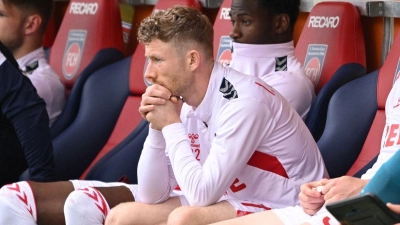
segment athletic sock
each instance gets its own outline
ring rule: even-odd
[[[69,194],[64,205],[64,212],[66,223],[66,225],[85,225],[89,224],[94,225],[100,225],[104,224],[107,215],[110,209],[109,206],[104,197],[98,190],[92,187],[83,187],[76,190]]]
[[[30,186],[27,182],[23,181],[3,186],[0,190],[0,224],[10,224],[33,225],[37,225],[37,213],[36,204],[32,190]]]

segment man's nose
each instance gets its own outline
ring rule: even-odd
[[[232,28],[229,35],[231,38],[235,40],[236,39],[241,37],[241,33],[237,24],[238,23],[235,23]]]

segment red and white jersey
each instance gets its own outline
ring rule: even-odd
[[[383,164],[397,152],[400,148],[400,82],[396,82],[392,88],[388,96],[385,107],[386,121],[385,128],[382,136],[381,143],[381,149],[377,161],[372,168],[367,171],[361,178],[364,179],[371,179]]]
[[[304,120],[315,98],[315,88],[312,82],[305,74],[302,66],[295,56],[294,51],[293,41],[290,42],[279,44],[261,45],[233,43],[232,61],[231,62],[230,67],[235,69],[242,73],[255,76],[260,78],[279,92],[284,97],[287,99]]]
[[[184,104],[181,114],[182,123],[171,124],[163,128],[162,132],[150,129],[138,166],[138,175],[139,195],[142,202],[153,203],[164,202],[178,183],[190,205],[199,206],[210,205],[227,196],[233,199],[259,202],[268,207],[275,208],[298,204],[299,186],[306,182],[317,180],[327,176],[323,161],[315,142],[301,118],[281,95],[260,79],[256,77],[244,75],[232,69],[216,63],[213,70],[205,97],[197,108]]]
[[[61,112],[65,104],[65,88],[55,71],[51,68],[46,59],[44,51],[42,47],[18,59],[17,61],[20,67],[25,73],[32,83],[36,89],[38,94],[46,103],[46,109],[48,113],[50,122],[49,121],[50,126],[57,118]]]

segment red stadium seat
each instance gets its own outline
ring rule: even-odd
[[[69,4],[56,38],[50,54],[50,63],[54,70],[59,74],[62,81],[68,90],[71,90],[76,80],[82,72],[91,62],[95,56],[101,49],[112,48],[123,51],[123,45],[121,21],[119,6],[118,1],[102,0],[72,0]]]
[[[71,0],[66,11],[61,25],[50,51],[49,62],[53,69],[56,71],[66,88],[68,97],[65,107],[60,115],[51,127],[51,131],[53,139],[69,126],[74,120],[79,109],[83,85],[88,77],[96,70],[106,65],[117,61],[123,59],[124,55],[124,48],[119,5],[117,0]]]
[[[366,74],[366,59],[365,46],[360,16],[355,6],[347,2],[320,2],[314,6],[309,15],[298,41],[295,51],[296,56],[303,65],[307,76],[312,80],[316,88],[317,97],[311,107],[306,119],[306,124],[316,141],[320,138],[325,125],[327,109],[331,97],[336,90],[344,84],[361,76]]]
[[[333,96],[329,105],[327,121],[324,132],[319,141],[318,145],[323,157],[329,173],[331,177],[336,177],[344,175],[356,176],[359,177],[369,169],[375,162],[381,147],[381,139],[385,125],[385,103],[394,82],[398,77],[400,70],[400,32],[396,38],[387,58],[383,66],[378,70],[348,83],[339,88]]]
[[[57,29],[56,27],[54,15],[50,18],[47,28],[43,37],[42,44],[45,49],[46,49],[50,48],[53,44],[57,33]]]

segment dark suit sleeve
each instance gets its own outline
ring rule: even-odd
[[[28,163],[31,180],[40,181],[51,181],[55,179],[54,170],[53,146],[52,145],[49,127],[49,120],[44,101],[38,96],[35,89],[29,79],[22,74],[18,69],[6,60],[0,67],[0,105],[2,114],[10,121],[14,128],[25,154],[26,159]]]

